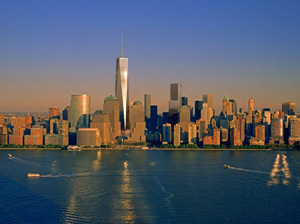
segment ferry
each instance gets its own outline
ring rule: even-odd
[[[27,178],[39,178],[40,176],[40,174],[36,173],[28,173],[27,176]]]
[[[231,166],[225,164],[224,163],[223,168],[225,168],[229,169],[230,167]]]
[[[67,149],[67,151],[82,151],[82,148],[78,146],[68,146]]]
[[[10,154],[7,155],[11,158],[14,157]]]
[[[128,164],[127,159],[124,163],[124,168],[128,168]]]

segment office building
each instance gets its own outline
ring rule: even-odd
[[[205,133],[207,133],[207,127],[206,123],[207,123],[205,119],[200,119],[196,121],[198,136],[198,140],[200,143],[203,139],[201,138],[203,138]]]
[[[196,102],[195,100],[195,119],[196,121],[200,119],[201,117],[201,111],[203,107],[202,104],[203,106],[203,101],[201,101],[197,100]]]
[[[100,134],[98,128],[79,128],[77,132],[77,145],[82,146],[88,146],[92,147],[96,146],[100,146],[101,144]]]
[[[175,124],[174,126],[173,137],[173,144],[175,147],[179,147],[181,143],[181,128],[179,124]]]
[[[111,94],[111,96],[105,98],[104,104],[103,107],[103,111],[109,116],[110,126],[112,130],[111,137],[114,142],[116,138],[117,137],[121,135],[121,126],[119,112],[119,102],[115,96],[114,98]]]
[[[188,106],[188,97],[182,97],[182,106]]]
[[[295,115],[295,103],[292,102],[288,100],[289,101],[287,101],[283,103],[282,104],[282,111],[287,115]]]
[[[119,103],[119,107],[120,115],[119,113],[120,119],[121,127],[122,131],[127,129],[126,125],[128,124],[127,119],[129,117],[127,111],[128,113],[129,107],[129,81],[128,62],[128,58],[124,56],[123,55],[123,41],[122,39],[121,48],[121,56],[116,59],[116,72],[115,93],[115,97],[118,99]]]
[[[188,126],[188,143],[191,144],[196,144],[197,142],[197,125],[193,123],[190,123]]]
[[[71,124],[71,132],[76,132],[77,129],[82,128],[86,128],[90,127],[90,99],[91,99],[90,95],[72,95],[71,98],[70,108]]]
[[[132,106],[131,108],[130,115],[130,133],[131,141],[136,142],[144,142],[146,141],[145,132],[146,127],[145,120],[144,106],[143,105],[140,101],[136,101]]]
[[[208,108],[212,108],[213,110],[213,95],[208,94],[204,94],[203,97],[203,103],[206,103]]]
[[[71,117],[70,116],[70,106],[65,106],[67,107],[63,110],[62,115],[63,120],[65,120],[69,122],[70,122]]]
[[[239,141],[243,143],[245,139],[245,127],[246,121],[243,117],[239,115],[236,120],[235,122],[234,135],[236,131],[237,133],[238,131]]]
[[[55,107],[53,108],[49,108],[49,119],[51,119],[52,117],[56,117],[54,118],[59,117],[59,108]]]
[[[177,83],[175,84],[171,84],[170,87],[170,92],[169,111],[169,122],[173,125],[179,122],[179,113],[181,109],[182,105],[182,85]]]
[[[112,131],[110,124],[109,117],[105,112],[98,110],[94,113],[91,124],[91,128],[96,128],[99,130],[99,134],[101,139],[101,143],[103,144],[107,144],[112,142],[111,133],[111,129]]]
[[[151,113],[151,94],[144,94],[144,103],[145,113],[145,117],[148,119],[150,119]]]
[[[171,143],[172,141],[172,128],[171,124],[167,123],[165,124],[163,124],[163,134],[162,139],[163,137],[163,142]]]
[[[151,105],[151,109],[149,110],[151,110],[150,121],[150,131],[151,131],[157,128],[158,126],[158,109],[157,105]]]
[[[237,107],[237,103],[234,99],[230,99],[229,101],[231,104],[231,110],[232,114],[236,115],[238,112]]]
[[[254,101],[251,97],[248,102],[248,115],[250,115],[252,117],[254,109]]]

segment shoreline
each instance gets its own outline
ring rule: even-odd
[[[82,151],[100,151],[98,150],[106,151],[104,150],[113,151],[126,151],[130,150],[141,151],[262,151],[283,150],[297,150],[299,149],[293,148],[277,148],[271,149],[273,148],[263,149],[245,149],[215,148],[208,149],[202,148],[151,148],[145,149],[134,147],[117,147],[115,148],[82,148]],[[2,150],[11,150],[18,151],[16,150],[24,151],[28,150],[32,151],[36,150],[37,151],[57,151],[61,150],[63,151],[67,151],[67,150],[60,148],[0,148],[0,152]]]

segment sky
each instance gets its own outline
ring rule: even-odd
[[[236,100],[239,108],[247,109],[247,102],[251,96],[254,100],[255,109],[269,108],[279,110],[283,101],[290,100],[296,103],[296,111],[300,111],[300,1],[285,0],[243,1],[238,0],[222,1],[182,1],[173,0],[147,1],[46,0],[30,0],[26,1],[0,0],[0,112],[47,112],[49,107],[57,106],[62,110],[68,105],[72,94],[91,94],[91,112],[103,108],[104,97],[114,95],[116,59],[121,53],[121,34],[124,38],[124,55],[129,58],[129,71],[130,101],[143,101],[144,93],[152,94],[152,105],[158,105],[159,112],[167,111],[171,83],[181,83],[183,95],[189,97],[189,104],[194,106],[194,100],[201,100],[203,94],[212,94],[214,98],[214,108],[219,114],[224,94]]]

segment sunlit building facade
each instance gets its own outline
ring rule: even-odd
[[[78,128],[88,128],[90,125],[90,99],[91,99],[90,95],[72,95],[71,98],[70,108],[71,124],[71,132],[75,132]]]
[[[115,91],[115,97],[118,99],[119,103],[120,116],[121,128],[123,130],[127,129],[129,127],[126,127],[128,115],[127,112],[129,105],[129,83],[128,62],[128,58],[123,56],[123,49],[121,55],[121,56],[116,59],[116,70]]]

